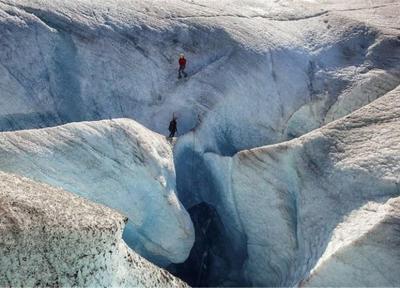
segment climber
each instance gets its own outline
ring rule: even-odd
[[[186,79],[187,75],[188,76],[186,72],[184,71],[186,67],[186,60],[183,53],[181,54],[180,55],[179,62],[178,79],[182,78],[182,73]]]
[[[174,114],[173,117],[171,121],[170,120],[169,128],[170,134],[168,138],[173,138],[175,134],[177,131],[177,120],[176,122],[177,116],[176,118]]]

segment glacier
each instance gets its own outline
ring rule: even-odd
[[[398,177],[397,115],[400,78],[400,3],[395,0],[362,1],[358,0],[284,0],[272,1],[250,0],[157,0],[77,1],[45,0],[0,0],[0,131],[0,152],[0,170],[19,174],[69,191],[116,209],[129,216],[123,239],[140,254],[196,286],[398,286],[400,282],[392,267],[397,267]],[[189,80],[177,81],[176,57],[183,52],[188,60]],[[166,134],[169,121],[174,113],[178,118],[178,139],[171,141],[174,150],[160,134]]]
[[[187,258],[194,241],[194,233],[192,224],[188,214],[177,198],[175,190],[175,174],[173,164],[171,146],[164,137],[147,129],[133,120],[125,119],[114,119],[101,121],[73,123],[57,127],[0,133],[0,166],[3,171],[14,173],[55,186],[118,210],[128,216],[129,220],[124,231],[124,239],[128,245],[147,258],[160,265],[181,262]]]
[[[91,287],[107,286],[112,287],[120,286],[129,287],[188,287],[185,283],[150,263],[128,248],[121,238],[123,229],[127,218],[119,213],[106,207],[94,203],[62,190],[16,175],[0,172],[0,245],[0,286],[5,287],[22,287],[45,286],[74,287],[78,286]]]

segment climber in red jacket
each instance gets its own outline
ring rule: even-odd
[[[188,76],[186,72],[184,71],[186,67],[186,60],[184,56],[184,54],[180,54],[179,62],[178,79],[182,78],[182,73],[185,78]]]

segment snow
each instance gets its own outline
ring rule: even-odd
[[[59,286],[64,287],[76,286],[87,287],[97,287],[101,286],[114,287],[188,287],[183,282],[145,260],[126,246],[121,237],[126,217],[113,210],[73,195],[65,191],[15,175],[0,172],[0,244],[0,286],[5,287]]]
[[[25,176],[63,189],[118,210],[128,216],[129,221],[124,232],[124,238],[128,245],[147,258],[161,265],[165,265],[171,262],[181,262],[186,259],[194,240],[194,230],[189,216],[177,198],[175,193],[175,175],[170,144],[162,136],[152,132],[132,120],[122,119],[67,124],[52,128],[0,133],[0,164],[1,170]]]

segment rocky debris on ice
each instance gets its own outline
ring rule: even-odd
[[[68,192],[16,175],[0,172],[0,287],[31,287],[35,286],[46,287],[52,286],[77,287],[186,287],[185,283],[174,277],[167,272],[155,266],[128,248],[122,239],[122,232],[126,221],[126,217],[110,209],[76,196]]]
[[[22,175],[66,190],[117,210],[128,216],[129,221],[124,232],[124,239],[128,245],[147,258],[161,265],[185,261],[194,242],[194,232],[190,217],[177,198],[175,191],[175,175],[171,147],[164,137],[147,129],[133,120],[122,119],[74,123],[50,128],[0,133],[0,170]]]

